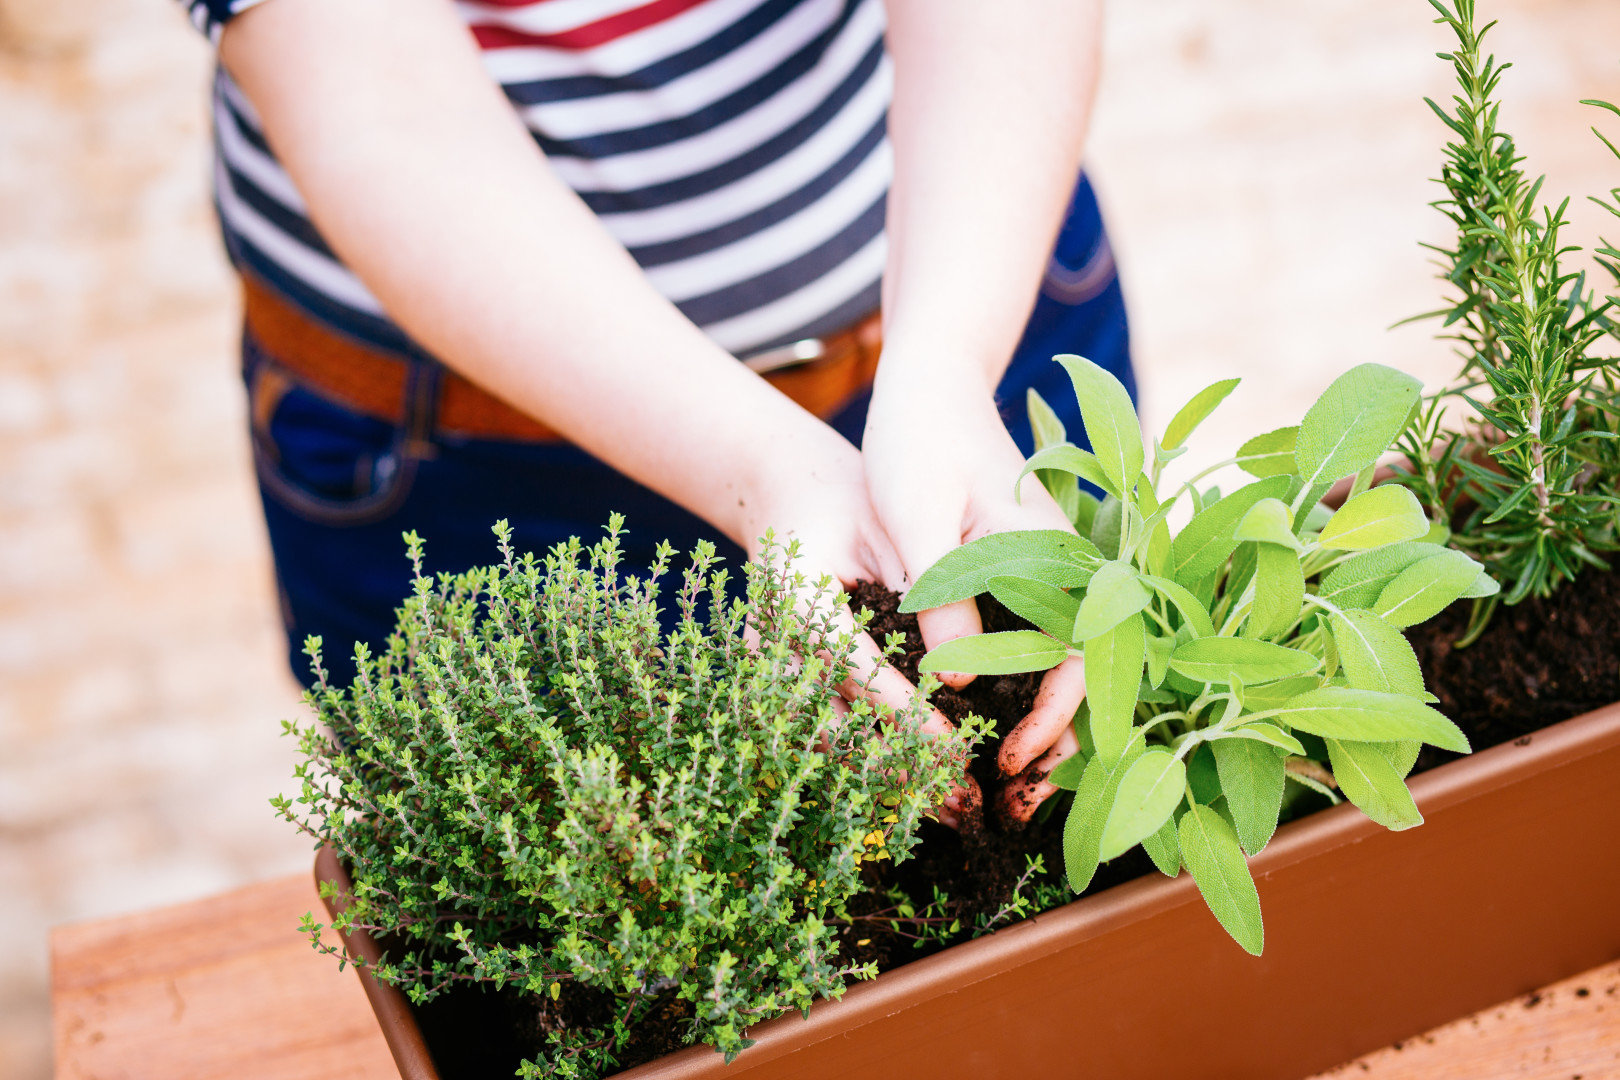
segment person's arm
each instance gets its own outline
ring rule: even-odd
[[[869,490],[911,581],[960,542],[1007,529],[1071,527],[1035,478],[1025,480],[1021,507],[1011,489],[1023,459],[1001,421],[992,395],[1026,323],[1077,176],[1100,60],[1101,0],[1033,0],[1009,6],[970,0],[886,0],[896,87],[888,125],[895,152],[895,178],[888,204],[889,255],[884,284],[885,343],[864,440]],[[1068,723],[1084,694],[1082,663],[1071,659],[1047,675],[1034,711],[1002,745],[1002,771],[1025,775],[1009,787],[1007,810],[1025,818],[1055,788],[1035,779],[1078,748]],[[980,629],[976,608],[969,601],[923,613],[920,628],[929,647]]]
[[[902,585],[903,573],[869,502],[860,454],[850,443],[715,345],[651,286],[633,260],[558,177],[483,67],[474,42],[448,0],[270,0],[229,22],[221,39],[221,60],[259,113],[269,141],[300,191],[321,234],[408,333],[446,363],[624,473],[701,516],[753,554],[768,527],[800,542],[800,568],[813,580],[825,572],[847,587],[860,579]],[[896,670],[885,666],[874,678],[875,696],[902,705],[915,691]],[[869,671],[877,648],[862,634],[861,661]]]

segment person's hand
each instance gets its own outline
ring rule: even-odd
[[[881,384],[874,393],[863,441],[867,487],[874,510],[897,554],[908,584],[944,555],[961,544],[996,531],[1074,528],[1034,475],[1024,478],[1019,502],[1012,487],[1024,460],[1001,420],[985,381],[941,370],[934,376]],[[1083,661],[1072,657],[1045,674],[1033,709],[1003,741],[997,760],[1002,775],[1012,778],[1003,790],[999,810],[1012,820],[1025,821],[1058,789],[1044,780],[1054,767],[1079,749],[1070,721],[1085,695]],[[919,613],[919,625],[926,646],[931,650],[948,640],[981,632],[982,624],[973,599]],[[943,674],[945,685],[960,689],[972,680],[972,674]]]
[[[799,553],[793,567],[805,578],[808,603],[818,581],[828,576],[849,592],[859,581],[876,582],[899,592],[906,580],[903,565],[874,511],[868,491],[861,452],[826,425],[813,421],[765,448],[749,473],[759,479],[738,492],[739,534],[754,538],[747,546],[751,559],[760,555],[760,541],[767,529],[773,530],[779,541],[797,541]],[[839,689],[845,700],[863,696],[898,711],[906,710],[918,692],[909,680],[886,661],[870,634],[856,635],[852,677]],[[955,828],[979,804],[979,792],[970,775],[964,777],[960,786],[946,798],[939,812],[940,821]],[[935,708],[922,729],[934,733],[950,730],[953,725]],[[855,623],[848,605],[841,605],[833,616],[840,631],[851,632]]]

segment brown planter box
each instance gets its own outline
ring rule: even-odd
[[[1252,863],[1267,927],[1265,955],[1253,959],[1230,941],[1204,906],[1189,876],[1140,878],[851,987],[843,999],[757,1026],[757,1043],[728,1066],[709,1047],[693,1047],[621,1074],[621,1080],[678,1080],[745,1076],[752,1080],[823,1080],[830,1076],[1039,1076],[1081,1067],[1088,1075],[1122,1077],[1188,1076],[1294,1080],[1620,956],[1620,703],[1414,777],[1410,787],[1427,822],[1416,830],[1391,834],[1346,804],[1287,825]],[[363,979],[405,1080],[428,1080],[436,1074],[401,996]],[[323,851],[317,876],[342,875],[336,859]],[[365,956],[374,943],[351,939],[351,948]]]

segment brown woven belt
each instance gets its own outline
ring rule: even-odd
[[[404,423],[411,361],[355,340],[322,325],[257,280],[243,276],[246,331],[273,362],[296,382],[356,412],[397,424]],[[875,312],[850,328],[823,338],[808,339],[743,359],[790,399],[824,419],[831,418],[873,381],[881,346],[881,323]],[[447,368],[440,379],[434,426],[437,432],[455,437],[535,442],[564,441],[560,434]]]

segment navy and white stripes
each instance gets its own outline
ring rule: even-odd
[[[880,0],[490,0],[456,6],[483,49],[484,60],[557,172],[644,268],[652,284],[725,349],[741,354],[840,328],[875,309],[885,252],[884,207],[893,167],[884,125],[892,83]],[[333,327],[386,347],[410,347],[375,299],[328,248],[305,214],[303,199],[269,150],[252,106],[223,71],[216,78],[217,199],[228,247],[239,264]],[[193,21],[216,35],[223,20],[256,0],[190,0]]]

